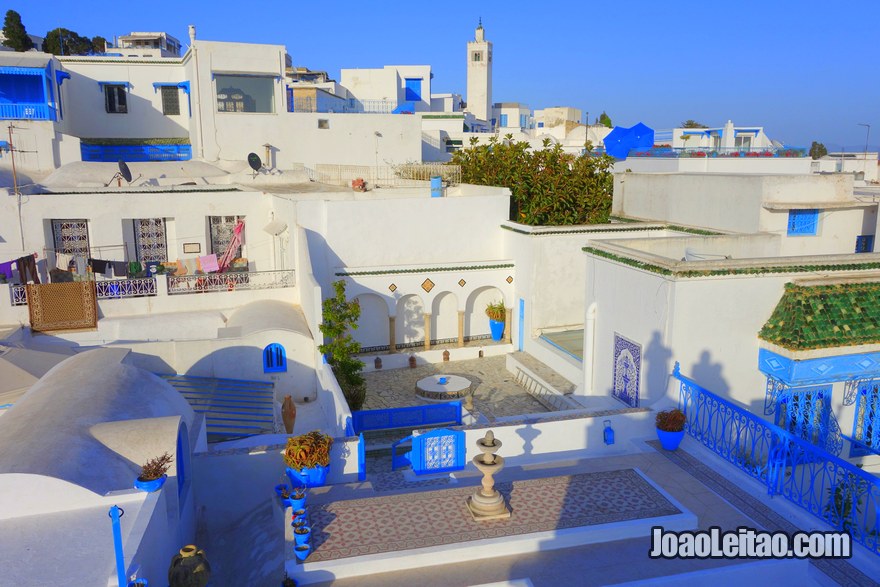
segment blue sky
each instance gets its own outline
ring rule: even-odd
[[[188,24],[196,24],[200,39],[285,44],[296,65],[325,70],[338,80],[339,68],[378,67],[388,64],[431,64],[434,74],[433,91],[466,93],[465,49],[480,16],[494,49],[494,101],[520,101],[534,108],[561,105],[579,107],[593,118],[605,110],[616,124],[628,126],[640,121],[656,129],[670,129],[689,117],[714,127],[732,119],[737,126],[761,125],[772,138],[804,147],[818,139],[831,148],[864,149],[866,130],[857,123],[872,124],[870,144],[875,151],[880,145],[880,68],[877,64],[880,0],[815,1],[811,0],[664,1],[620,0],[613,2],[576,1],[550,2],[495,1],[438,3],[398,2],[251,2],[223,0],[125,2],[49,0],[9,6],[19,12],[29,33],[41,35],[60,25],[84,35],[112,37],[134,31],[167,31],[186,43]]]

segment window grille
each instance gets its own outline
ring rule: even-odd
[[[164,115],[179,115],[180,113],[179,89],[175,86],[161,86],[162,108]]]
[[[122,85],[107,84],[103,86],[105,95],[105,107],[107,113],[127,113],[127,102],[126,87]]]
[[[853,428],[853,438],[876,451],[880,451],[880,380],[869,380],[859,385],[856,402],[855,417]],[[865,449],[854,445],[851,456],[859,456],[869,453]]]
[[[283,372],[287,372],[286,357],[284,347],[276,342],[266,346],[263,352],[263,365],[264,373]]]
[[[52,226],[55,252],[59,252],[86,257],[90,257],[90,249],[87,222],[84,218],[74,220],[52,220]]]
[[[790,394],[780,400],[777,409],[777,425],[797,436],[807,441],[820,446],[824,446],[828,434],[829,404],[831,392],[831,385],[796,389],[791,389]]]
[[[868,253],[873,252],[874,244],[874,235],[862,235],[857,237],[855,251],[855,253]]]
[[[141,263],[151,261],[162,262],[168,260],[165,221],[163,218],[152,218],[148,219],[133,219],[135,238],[135,244],[137,259]]]
[[[804,210],[790,210],[789,213],[787,235],[816,235],[817,233],[819,210],[815,209],[806,209]]]
[[[224,254],[233,236],[233,230],[236,224],[240,220],[244,220],[245,216],[211,216],[209,219],[209,224],[211,247],[211,252],[218,255]],[[240,245],[236,250],[235,254],[233,258],[241,257],[242,249]]]

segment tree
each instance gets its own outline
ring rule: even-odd
[[[454,152],[451,164],[462,166],[462,182],[483,185],[502,186],[511,189],[510,220],[531,225],[562,225],[595,224],[607,222],[611,209],[613,182],[611,171],[614,159],[606,155],[595,156],[589,153],[578,156],[564,152],[559,144],[550,145],[550,139],[545,139],[541,150],[532,151],[526,141],[514,141],[512,135],[507,135],[502,142],[494,136],[486,145],[478,145],[475,138],[471,139],[470,147]]]
[[[18,52],[22,52],[30,50],[34,46],[32,41],[28,35],[24,26],[21,20],[20,14],[13,10],[8,10],[5,16],[4,24],[2,31],[5,38],[3,45],[7,46]]]
[[[708,126],[691,119],[689,119],[681,123],[680,128],[708,128]]]
[[[828,153],[827,149],[824,144],[816,141],[813,141],[809,151],[810,156],[815,160],[827,155]]]
[[[324,354],[334,373],[351,410],[361,410],[367,392],[361,372],[364,364],[353,356],[360,351],[360,344],[352,338],[348,330],[358,328],[357,321],[360,315],[360,306],[357,300],[347,301],[345,291],[345,280],[340,280],[333,283],[335,295],[322,302],[322,322],[319,327],[320,331],[329,342],[319,345],[319,351]]]
[[[48,32],[45,37],[43,44],[43,51],[49,53],[56,55],[86,55],[92,52],[93,46],[92,42],[89,38],[81,36],[77,33],[64,28],[57,28]]]
[[[609,128],[613,128],[612,122],[609,116],[603,111],[598,120],[598,123]]]
[[[92,48],[91,52],[96,54],[101,53],[106,53],[107,39],[102,36],[96,36],[91,39]]]

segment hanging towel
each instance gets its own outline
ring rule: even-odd
[[[197,268],[197,260],[198,259],[194,258],[183,259],[183,263],[186,271],[186,274],[191,275],[195,275]]]
[[[30,279],[36,284],[41,284],[37,270],[35,259],[33,255],[29,255],[24,257],[19,258],[16,262],[21,282],[24,286]]]
[[[98,274],[98,273],[102,274],[106,272],[107,268],[108,262],[104,260],[89,258],[88,263],[92,268],[93,273]]]
[[[107,261],[105,270],[103,274],[105,278],[112,278],[113,276],[112,265],[113,261]]]
[[[58,268],[54,268],[49,272],[50,278],[52,283],[69,283],[74,281],[74,275],[72,272],[64,270]]]
[[[129,275],[133,276],[137,276],[143,272],[143,268],[140,262],[129,262],[128,269]],[[148,275],[149,278],[152,275]]]
[[[115,277],[119,278],[126,277],[127,279],[129,272],[129,264],[125,262],[111,262],[112,269]]]
[[[70,264],[73,259],[72,255],[64,253],[57,252],[55,253],[56,261],[56,267],[64,271],[68,271],[70,267]]]
[[[210,273],[215,272],[219,270],[218,260],[216,254],[212,254],[198,258],[201,266],[201,270],[206,273]]]
[[[81,256],[75,256],[76,273],[80,275],[86,275],[87,271],[87,262],[85,257]]]
[[[16,261],[9,261],[4,263],[0,263],[0,274],[5,276],[6,281],[11,281],[13,277],[13,268],[12,268]]]

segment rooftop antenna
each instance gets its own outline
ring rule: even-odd
[[[249,165],[253,171],[253,178],[255,178],[260,171],[262,167],[262,162],[259,156],[255,153],[252,152],[248,154],[247,159]]]

